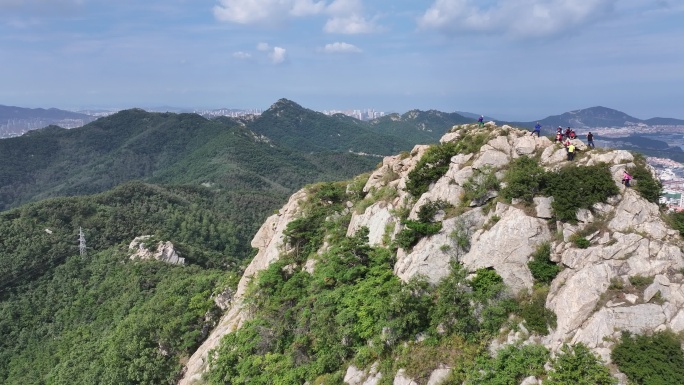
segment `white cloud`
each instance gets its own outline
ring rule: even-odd
[[[276,22],[291,17],[297,17],[313,15],[323,12],[325,8],[325,1],[301,0],[219,0],[219,5],[214,6],[213,11],[215,18],[221,21],[225,21],[243,24],[261,23]]]
[[[245,60],[245,59],[249,59],[253,56],[250,54],[245,52],[239,51],[237,52],[235,52],[231,55],[235,58]]]
[[[257,50],[262,51],[266,51],[270,50],[270,47],[268,43],[260,42],[262,43],[258,43],[257,48]]]
[[[291,18],[321,15],[328,15],[329,17],[324,27],[324,31],[329,33],[352,34],[371,33],[379,30],[375,23],[364,16],[363,0],[334,0],[329,3],[323,0],[219,0],[219,4],[212,9],[216,20],[244,24],[276,24]]]
[[[287,58],[287,54],[285,49],[281,47],[273,47],[273,49],[271,53],[269,53],[269,57],[274,64],[280,64],[284,62]]]
[[[581,26],[609,17],[614,11],[617,0],[497,0],[495,4],[488,6],[474,0],[435,0],[433,4],[418,20],[419,27],[426,29],[435,29],[445,33],[454,34],[466,32],[498,33],[511,35],[518,38],[550,36],[576,29]]]
[[[334,16],[345,16],[362,13],[363,7],[361,0],[335,0],[326,8],[326,12]]]
[[[349,34],[360,34],[377,32],[378,28],[374,23],[366,20],[363,16],[353,15],[348,17],[333,17],[327,21],[324,27],[324,31],[328,33]]]
[[[310,0],[295,0],[290,13],[294,16],[306,16],[318,14],[324,11],[326,6],[325,1],[319,1],[315,2]]]
[[[359,53],[363,51],[354,45],[348,43],[342,42],[336,42],[334,43],[326,44],[322,49],[323,52],[328,53]]]

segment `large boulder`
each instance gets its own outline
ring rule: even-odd
[[[351,365],[348,369],[343,380],[345,384],[352,385],[377,385],[382,378],[382,373],[378,371],[378,363],[374,363],[369,370],[363,370]]]
[[[662,240],[670,236],[675,236],[676,232],[668,228],[661,218],[659,208],[655,203],[651,203],[641,198],[637,192],[632,189],[625,189],[624,196],[616,208],[614,218],[608,223],[608,227],[613,231],[626,232],[638,232],[643,233],[650,238]]]
[[[422,239],[409,251],[400,248],[397,252],[397,259],[394,269],[395,274],[404,281],[408,281],[413,277],[419,275],[425,277],[430,283],[436,283],[449,273],[451,261],[456,260],[463,251],[458,248],[457,243],[452,234],[458,234],[467,238],[484,224],[486,217],[482,214],[482,210],[478,208],[467,212],[461,216],[444,220],[442,229],[439,233]]]
[[[469,269],[473,271],[479,268],[494,268],[503,279],[505,284],[515,292],[531,288],[534,282],[531,274],[527,266],[530,256],[540,244],[551,240],[551,234],[545,221],[540,219],[528,216],[523,210],[498,202],[494,215],[499,218],[489,230],[480,230],[473,235],[469,252],[461,258],[461,262]]]
[[[591,348],[596,348],[604,344],[604,340],[608,337],[620,337],[616,331],[629,331],[633,333],[640,334],[654,331],[660,326],[665,324],[666,318],[662,306],[655,304],[639,304],[641,305],[616,307],[610,308],[603,308],[591,316],[584,326],[576,333],[572,340],[572,344],[583,343]]]
[[[473,163],[472,167],[476,169],[480,169],[486,166],[497,169],[508,164],[514,153],[512,148],[506,136],[498,136],[482,146]]]
[[[379,245],[383,245],[383,239],[387,234],[391,239],[399,229],[399,220],[392,213],[394,207],[391,203],[383,202],[376,202],[370,206],[361,214],[353,213],[347,232],[347,236],[352,236],[361,228],[366,226],[369,230],[369,244],[374,246]]]
[[[546,307],[554,311],[557,316],[557,326],[554,332],[547,339],[552,348],[557,348],[573,334],[592,313],[602,294],[607,290],[614,275],[611,268],[607,263],[592,265],[577,271],[566,269],[553,281]]]

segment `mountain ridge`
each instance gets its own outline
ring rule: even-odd
[[[559,127],[585,128],[608,127],[619,127],[636,126],[640,124],[649,125],[684,125],[684,120],[671,118],[652,118],[643,120],[629,115],[621,111],[600,106],[586,108],[571,111],[558,115],[554,115],[538,120],[530,122],[509,122],[511,124],[528,128],[533,128],[537,122],[546,127]]]
[[[508,124],[529,128],[533,128],[537,121],[548,127],[567,126],[578,128],[609,127],[622,127],[630,125],[644,124],[649,126],[672,125],[684,125],[684,119],[658,117],[639,119],[617,110],[600,106],[595,106],[571,111],[558,115],[551,115],[531,122],[519,121],[501,121],[503,125]],[[58,125],[65,117],[82,120],[84,124],[97,119],[94,117],[78,113],[51,108],[47,109],[32,109],[0,105],[0,122],[11,118],[12,111],[22,111],[26,119],[32,119],[34,126],[31,130],[40,128],[52,124]],[[381,125],[388,121],[411,121],[411,114],[427,114],[428,118],[418,117],[427,120],[436,120],[435,116],[448,124],[444,127],[467,123],[475,120],[481,115],[468,112],[459,111],[453,112],[444,112],[432,109],[425,111],[413,109],[401,114],[395,113],[368,121],[373,125]],[[299,109],[300,113],[304,111],[308,114],[316,111],[306,109],[292,101],[282,98],[271,105],[270,109],[287,108]],[[345,123],[351,123],[356,126],[364,126],[362,122],[350,117],[342,116],[344,114],[336,114],[338,119]],[[0,138],[17,135],[28,131],[23,129],[11,135],[0,123]],[[41,120],[43,115],[52,112],[64,117],[60,119]],[[429,135],[417,136],[414,140],[419,138],[423,141],[434,141],[440,138]],[[245,122],[254,121],[254,117],[247,118],[230,118]],[[499,119],[486,117],[487,120],[500,121]],[[417,133],[407,130],[408,135],[415,135]],[[261,127],[262,130],[270,131],[270,127]],[[278,137],[283,133],[271,132]],[[405,127],[400,130],[406,130],[410,127]],[[28,112],[37,111],[32,115]]]
[[[51,125],[61,125],[69,128],[81,126],[97,119],[98,118],[85,114],[53,108],[46,109],[40,108],[25,108],[21,107],[0,105],[0,139],[13,136],[17,136],[35,129],[39,129]]]
[[[644,160],[625,151],[588,150],[580,141],[574,141],[583,153],[573,164],[567,161],[566,150],[545,138],[535,138],[525,131],[488,124],[481,131],[472,126],[457,126],[443,137],[441,146],[416,146],[408,156],[388,156],[364,183],[345,183],[336,187],[353,195],[335,196],[332,185],[311,186],[294,194],[279,213],[268,218],[252,242],[259,251],[242,278],[233,304],[207,341],[190,360],[181,385],[202,379],[216,385],[247,374],[241,369],[259,364],[259,370],[249,374],[258,378],[288,378],[296,384],[305,380],[352,384],[372,384],[385,377],[399,384],[439,375],[450,383],[467,384],[522,383],[540,383],[544,377],[570,376],[549,357],[542,360],[539,367],[549,360],[553,369],[521,370],[505,382],[500,379],[507,375],[488,366],[463,369],[469,355],[439,354],[408,360],[457,330],[461,333],[468,301],[449,304],[460,310],[438,323],[434,337],[425,324],[403,335],[404,322],[419,322],[420,299],[406,300],[400,308],[417,306],[408,319],[392,324],[393,317],[403,317],[400,309],[389,318],[368,316],[392,296],[386,292],[376,302],[368,297],[377,284],[369,274],[370,287],[363,286],[362,299],[349,300],[364,310],[341,308],[329,314],[342,314],[365,327],[346,329],[346,318],[334,316],[326,323],[325,334],[340,332],[350,340],[341,346],[359,346],[342,356],[350,361],[321,370],[316,361],[327,352],[299,340],[291,345],[304,358],[298,366],[287,366],[287,357],[293,352],[279,344],[288,342],[288,327],[279,327],[273,311],[283,305],[293,313],[301,311],[295,297],[309,304],[308,289],[316,299],[334,307],[325,292],[348,284],[347,295],[357,290],[344,274],[364,274],[364,263],[377,270],[376,252],[398,250],[387,268],[418,296],[433,289],[438,297],[448,295],[439,288],[470,285],[475,299],[480,279],[496,280],[495,276],[529,305],[530,316],[487,313],[476,323],[496,319],[525,319],[514,328],[495,326],[489,348],[476,354],[484,360],[503,359],[519,353],[530,358],[530,345],[562,354],[568,351],[589,351],[585,365],[595,365],[602,378],[574,372],[574,381],[597,384],[615,384],[601,361],[618,360],[619,369],[632,374],[627,365],[611,353],[630,341],[620,331],[642,334],[671,328],[675,333],[684,329],[684,311],[668,312],[670,301],[683,302],[677,295],[684,295],[684,277],[673,272],[684,266],[680,235],[663,222],[655,202],[657,186]],[[563,186],[555,193],[534,187],[534,173],[556,175]],[[243,345],[266,329],[270,346],[279,346],[278,354],[265,347],[254,349]],[[574,192],[565,181],[579,184],[586,179],[601,196],[597,201],[585,201],[587,188],[580,186]],[[287,324],[297,325],[296,336],[318,333],[290,313]],[[444,153],[449,168],[434,176],[430,171],[439,168],[436,156],[450,147],[458,153]],[[619,184],[625,169],[636,175],[638,191]],[[412,196],[410,188],[421,174],[426,176],[427,192]],[[281,364],[277,372],[258,362],[265,353]],[[459,264],[473,280],[458,281],[452,274]],[[305,305],[301,315],[315,324],[320,317]],[[332,267],[339,257],[348,265],[341,271]],[[318,234],[312,221],[334,232]],[[251,299],[249,312],[242,310],[247,291]],[[625,384],[627,376],[614,370],[612,374]],[[368,352],[378,346],[390,357]],[[652,303],[656,291],[665,298]],[[644,243],[657,248],[636,250]],[[546,252],[547,263],[535,258]],[[341,336],[334,334],[333,343],[339,345]],[[422,287],[412,279],[427,279]],[[206,353],[215,348],[212,358],[207,361]],[[325,214],[312,214],[328,205]],[[507,183],[497,188],[496,178]],[[644,277],[656,277],[639,284]]]

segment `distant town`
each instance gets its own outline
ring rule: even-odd
[[[669,159],[663,158],[648,157],[647,162],[655,168],[658,178],[663,185],[663,190],[659,203],[668,207],[670,211],[684,211],[684,165]]]
[[[337,114],[343,114],[363,121],[371,120],[385,116],[385,112],[375,110],[371,108],[366,109],[340,110],[324,110],[319,112],[329,116]],[[205,117],[216,117],[220,116],[235,117],[241,117],[251,115],[259,115],[264,111],[259,109],[239,110],[241,109],[216,109],[212,110],[194,110],[193,112]]]

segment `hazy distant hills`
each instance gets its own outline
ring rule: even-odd
[[[653,118],[644,120],[636,118],[620,111],[604,107],[599,106],[567,112],[559,115],[550,116],[536,121],[528,122],[510,122],[510,124],[523,127],[532,128],[538,121],[542,126],[549,127],[564,127],[583,128],[606,127],[620,127],[635,126],[641,124],[652,126],[655,125],[684,125],[684,120],[669,118]]]
[[[452,125],[475,122],[480,114],[459,111],[451,112],[411,110],[403,114],[394,113],[369,121],[361,121],[343,114],[330,116],[305,108],[290,100],[280,99],[258,117],[238,118],[216,117],[225,122],[229,120],[250,126],[252,130],[287,145],[296,146],[303,150],[314,150],[327,149],[384,154],[393,153],[411,143],[427,143],[437,141]],[[485,120],[492,120],[520,127],[532,128],[538,122],[547,128],[556,126],[579,128],[612,127],[626,127],[639,125],[658,126],[668,126],[684,125],[684,120],[664,117],[639,119],[618,110],[597,106],[564,113],[529,122],[506,122],[485,115]],[[52,125],[69,128],[79,127],[95,120],[94,116],[52,108],[48,109],[33,109],[0,105],[0,138],[19,136],[28,131]],[[176,107],[157,107],[153,111],[170,111],[183,114],[188,110]],[[376,134],[384,135],[382,148],[390,152],[380,152],[380,147],[374,145],[379,139]],[[295,132],[294,138],[289,137]]]
[[[434,110],[423,111],[419,110],[412,110],[403,114],[391,114],[368,122],[373,129],[380,132],[390,133],[415,143],[427,143],[436,142],[454,125],[474,122],[475,120],[456,113],[447,113]]]
[[[469,118],[474,121],[478,121],[476,120],[482,115],[473,113],[461,111],[455,111],[455,113],[463,116],[464,117]],[[486,121],[496,121],[497,119],[485,115],[483,116],[485,120]]]
[[[35,109],[0,105],[0,138],[2,138],[20,135],[28,131],[45,127],[49,125],[57,125],[61,127],[68,128],[78,127],[93,121],[97,118],[84,114],[52,108],[48,109],[39,108]]]
[[[651,126],[656,125],[684,125],[684,120],[671,118],[667,118],[655,117],[657,118],[652,118],[642,121],[645,123]]]

